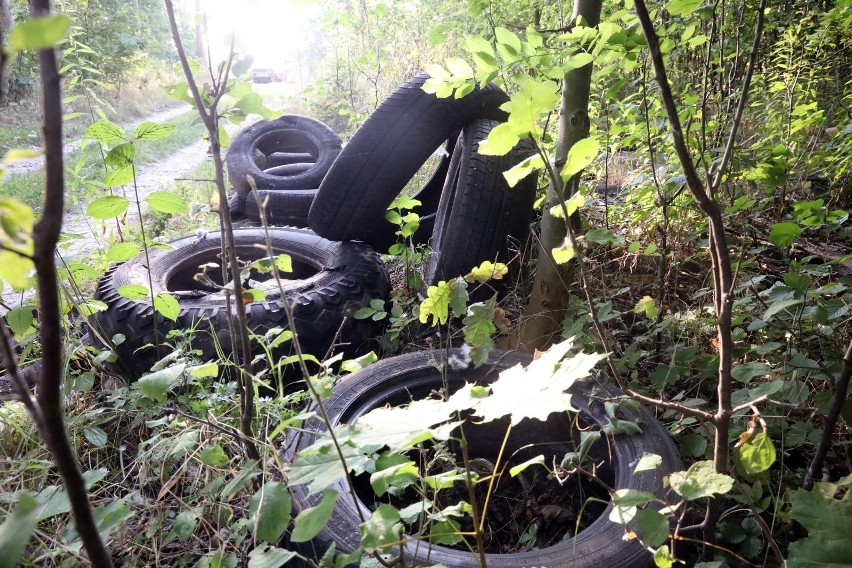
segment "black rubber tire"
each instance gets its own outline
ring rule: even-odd
[[[299,174],[308,170],[314,166],[314,162],[297,162],[299,163],[285,164],[272,167],[268,167],[262,171],[266,174],[285,177]]]
[[[228,201],[227,205],[231,215],[232,222],[240,221],[246,219],[246,199],[238,195],[233,195]]]
[[[351,423],[370,410],[389,404],[401,404],[414,398],[427,396],[443,387],[442,369],[446,360],[446,351],[435,350],[412,353],[383,360],[340,381],[324,404],[332,425]],[[550,568],[640,568],[652,565],[651,555],[636,541],[625,541],[623,527],[607,519],[612,507],[611,502],[594,522],[575,537],[548,548],[513,554],[487,554],[487,567],[505,568],[546,566]],[[683,468],[681,459],[664,426],[643,408],[642,434],[600,441],[592,451],[595,458],[613,456],[609,465],[613,489],[631,488],[650,492],[661,497],[665,494],[662,477]],[[332,518],[316,539],[300,550],[305,556],[320,558],[331,543],[336,543],[337,553],[350,553],[360,545],[358,530],[359,518],[352,498],[338,499]],[[514,428],[508,445],[522,445],[530,441],[552,443],[555,448],[564,443],[572,420],[567,414],[553,414],[546,422],[524,421]],[[451,389],[470,382],[482,384],[494,380],[501,370],[531,361],[529,354],[494,352],[483,367],[459,371],[447,365],[446,378]],[[575,385],[572,400],[586,426],[608,424],[604,404],[594,398],[598,395],[617,396],[621,391],[593,382]],[[480,567],[478,556],[468,552],[421,544],[406,550],[412,565],[429,563],[462,568]],[[289,435],[284,450],[285,461],[289,463],[298,451],[313,444],[326,429],[320,418],[307,419],[303,430]],[[495,456],[501,443],[502,434],[495,436],[493,431],[470,435],[472,428],[466,428],[465,434],[471,448],[480,445]],[[319,495],[308,495],[305,485],[292,486],[294,514],[318,503]],[[633,474],[635,463],[644,451],[662,456],[662,468]],[[330,486],[342,495],[349,495],[348,483],[342,482]],[[358,503],[366,517],[371,514],[362,501]],[[460,357],[459,349],[450,350],[450,356]],[[539,445],[532,455],[542,452]]]
[[[308,213],[316,193],[316,189],[307,189],[303,190],[273,191],[258,191],[256,195],[253,191],[245,200],[245,217],[256,223],[261,223],[259,203],[265,203],[265,212],[267,223],[272,226],[283,226],[306,227]]]
[[[436,215],[430,244],[431,250],[424,272],[425,285],[432,285],[464,275],[485,260],[509,262],[509,238],[517,242],[524,242],[529,231],[536,191],[536,176],[529,175],[510,189],[503,173],[533,154],[534,148],[531,142],[524,140],[504,156],[490,156],[479,154],[478,148],[498,122],[486,118],[469,124],[462,132],[454,151]]]
[[[265,155],[263,164],[258,164],[262,169],[266,169],[283,165],[286,165],[298,163],[311,163],[315,162],[315,156],[309,153],[303,152],[298,152],[294,153],[290,152],[274,152],[268,155]]]
[[[362,240],[380,250],[394,241],[395,228],[384,219],[386,209],[435,149],[470,122],[479,118],[506,119],[506,113],[499,108],[509,97],[493,84],[475,90],[460,99],[450,98],[440,99],[421,90],[429,75],[421,74],[410,80],[386,99],[356,132],[333,164],[320,186],[309,215],[309,226],[320,235],[333,240]]]
[[[317,188],[340,152],[341,144],[339,136],[321,121],[298,115],[284,115],[274,120],[257,122],[240,131],[232,140],[226,156],[229,178],[238,195],[247,196],[251,188],[245,176],[252,176],[258,190],[275,190]],[[262,168],[257,164],[256,156],[257,152],[266,156],[282,153],[311,155],[312,166],[302,171],[278,175],[267,173],[263,169],[277,166],[266,165]]]
[[[156,324],[161,338],[170,330],[199,329],[192,341],[192,348],[200,350],[202,359],[216,358],[214,335],[227,356],[232,352],[228,329],[228,310],[223,295],[201,287],[193,278],[200,264],[219,261],[220,233],[211,233],[201,239],[187,237],[171,242],[172,250],[157,249],[149,251],[151,277],[155,294],[168,291],[179,300],[182,309],[175,323],[154,312],[150,299],[131,300],[118,295],[118,289],[127,284],[148,285],[144,254],[108,271],[100,281],[95,297],[107,304],[108,309],[93,316],[109,338],[120,332],[126,339],[115,349],[129,376],[136,378],[150,370],[154,362],[171,351],[169,347],[138,349],[154,341]],[[304,350],[319,357],[324,356],[340,330],[339,342],[345,345],[344,353],[355,354],[368,343],[376,327],[350,317],[352,313],[375,298],[388,298],[390,285],[386,269],[377,254],[361,243],[340,243],[326,240],[305,229],[293,228],[271,228],[270,235],[274,254],[287,253],[292,257],[294,269],[283,286],[292,307],[297,332]],[[287,328],[284,300],[272,289],[266,299],[245,305],[249,328],[260,334],[273,327]],[[265,252],[255,245],[264,243],[264,233],[260,227],[234,230],[234,238],[239,257],[244,260],[255,260],[265,256]],[[219,268],[207,272],[212,278],[221,278]],[[289,341],[276,355],[289,353]]]

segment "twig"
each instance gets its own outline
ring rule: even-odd
[[[165,410],[171,412],[198,423],[203,424],[242,443],[246,440],[244,436],[239,430],[216,424],[196,416],[191,415],[180,410],[175,407],[170,407]]]
[[[624,392],[632,398],[649,405],[676,411],[685,415],[691,416],[702,422],[714,422],[714,415],[710,412],[686,406],[682,404],[656,399],[645,396],[631,389],[626,389]]]
[[[14,247],[8,246],[9,245],[0,244],[0,251],[6,251],[11,252],[29,260],[34,262],[34,257],[30,254],[26,253],[21,250]]]
[[[810,490],[813,486],[814,480],[821,469],[826,455],[831,446],[835,425],[845,402],[852,370],[852,341],[850,341],[843,359],[844,364],[840,376],[835,385],[835,390],[832,405],[826,418],[820,443],[808,469],[803,484],[803,489]]]
[[[92,564],[97,568],[112,567],[111,557],[100,536],[93,516],[81,470],[66,430],[61,399],[63,368],[63,342],[60,315],[58,277],[53,253],[60,235],[64,210],[64,181],[61,88],[55,50],[51,47],[38,50],[43,100],[43,134],[45,149],[45,190],[41,217],[33,229],[34,261],[37,276],[40,319],[40,336],[42,348],[42,369],[37,398],[42,420],[38,421],[39,429],[53,457],[66,489],[78,532]],[[33,18],[44,17],[50,14],[49,0],[29,0]]]

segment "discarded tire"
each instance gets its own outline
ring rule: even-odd
[[[479,144],[487,138],[489,133],[498,123],[492,120],[483,119],[474,122],[465,127],[454,150],[434,223],[430,244],[431,250],[425,269],[424,280],[429,285],[467,274],[474,267],[487,260],[509,262],[509,239],[517,243],[525,241],[533,213],[537,176],[529,175],[510,188],[503,173],[533,154],[535,150],[530,142],[522,141],[505,156],[486,156],[478,152]]]
[[[505,119],[506,115],[499,107],[508,100],[507,94],[494,85],[478,88],[460,99],[450,98],[440,99],[421,90],[429,75],[421,74],[410,80],[397,90],[374,111],[344,148],[321,183],[309,215],[309,226],[320,235],[333,240],[362,240],[378,249],[393,241],[395,229],[384,219],[386,209],[435,149],[470,122],[480,118]]]
[[[371,410],[386,404],[396,405],[427,396],[444,386],[442,372],[447,354],[442,351],[424,351],[385,359],[339,382],[324,404],[332,426],[352,422]],[[488,568],[531,566],[573,568],[638,568],[652,565],[651,556],[636,540],[624,541],[624,528],[608,519],[612,506],[608,503],[597,519],[575,536],[550,547],[511,554],[485,554]],[[604,462],[598,473],[614,489],[633,489],[647,491],[661,497],[664,493],[662,477],[682,467],[680,458],[665,428],[646,411],[641,410],[642,434],[603,439],[590,451],[593,457]],[[343,482],[329,486],[347,497],[338,500],[330,521],[314,540],[300,551],[308,557],[320,558],[330,545],[334,544],[338,553],[352,553],[360,544],[358,529],[360,520],[347,485]],[[514,428],[507,449],[529,443],[546,443],[559,461],[565,450],[574,452],[577,431],[571,432],[571,417],[565,414],[552,414],[546,422],[524,420]],[[579,410],[580,428],[602,427],[609,423],[604,405],[594,398],[598,394],[612,397],[621,393],[616,389],[593,382],[575,385],[571,404]],[[487,383],[495,378],[500,371],[516,364],[529,364],[530,355],[496,352],[483,367],[459,371],[446,365],[446,379],[451,389],[467,382]],[[479,557],[473,553],[419,542],[410,544],[406,550],[411,565],[440,564],[450,567],[479,567]],[[302,431],[291,435],[285,450],[287,459],[314,443],[326,429],[320,418],[310,418]],[[465,432],[472,453],[477,445],[486,444],[485,452],[498,452],[503,434],[494,436],[484,432],[470,440],[467,428]],[[319,503],[319,495],[308,495],[304,485],[291,486],[296,513]],[[635,462],[646,452],[662,456],[662,463],[659,469],[633,474]],[[369,519],[370,511],[362,501],[358,501],[363,513]],[[450,350],[450,357],[460,357],[460,350]],[[537,445],[534,453],[543,453],[542,445]]]
[[[253,178],[257,189],[267,190],[305,189],[317,188],[341,150],[341,138],[322,122],[299,115],[284,115],[274,120],[257,122],[242,130],[232,139],[226,158],[229,178],[236,192],[245,198],[252,189],[246,178],[247,174]]]
[[[261,204],[268,225],[275,226],[283,226],[306,227],[308,213],[316,193],[316,189],[277,191],[260,190],[245,197],[245,217],[256,223],[261,223]]]
[[[266,299],[246,304],[247,325],[256,333],[261,334],[274,327],[288,328],[284,306],[286,300],[292,305],[296,328],[303,350],[322,357],[335,340],[346,346],[345,353],[355,353],[367,343],[375,330],[368,323],[348,317],[356,310],[368,304],[371,298],[387,298],[390,288],[387,273],[378,255],[362,244],[330,242],[305,229],[291,228],[270,228],[273,254],[287,253],[292,257],[293,272],[283,274],[286,299],[282,298],[274,282],[252,270],[252,286],[266,289]],[[168,292],[180,302],[180,312],[175,322],[165,319],[153,309],[150,298],[129,299],[118,293],[122,287],[133,283],[148,288],[148,274],[144,254],[109,270],[99,284],[95,297],[106,303],[108,309],[93,316],[108,338],[121,333],[125,339],[115,349],[126,371],[134,378],[150,370],[153,363],[174,349],[165,345],[158,348],[146,347],[173,330],[196,330],[189,339],[191,348],[200,351],[203,359],[215,358],[217,345],[228,355],[233,351],[228,331],[228,307],[219,287],[200,283],[194,279],[201,265],[220,262],[220,233],[211,233],[201,238],[187,237],[171,242],[172,250],[149,250],[150,272],[154,295]],[[253,261],[266,257],[266,251],[256,246],[265,242],[263,229],[249,228],[234,230],[234,241],[241,261]],[[221,270],[217,268],[206,271],[211,281],[221,285]],[[275,354],[288,353],[290,347],[288,342]]]

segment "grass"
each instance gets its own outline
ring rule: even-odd
[[[137,167],[141,169],[171,154],[175,151],[199,140],[204,130],[203,125],[193,123],[197,115],[192,109],[170,120],[170,123],[175,125],[175,129],[171,135],[160,140],[136,142],[137,152],[136,158]],[[68,195],[66,197],[71,205],[84,198],[89,191],[98,185],[91,180],[100,180],[104,174],[102,153],[97,144],[89,141],[84,146],[73,151],[65,158],[66,168],[77,172],[67,176]],[[41,204],[44,182],[44,173],[40,170],[35,172],[8,175],[5,179],[0,194],[16,198],[34,208],[38,208]]]

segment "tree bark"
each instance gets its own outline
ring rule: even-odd
[[[560,332],[569,300],[569,285],[574,280],[573,267],[569,264],[557,265],[553,259],[551,251],[563,243],[567,233],[565,221],[550,214],[551,208],[570,196],[578,187],[579,174],[565,185],[564,192],[553,179],[548,190],[549,196],[544,205],[536,271],[531,296],[519,332],[519,345],[528,350],[545,348]],[[560,171],[572,146],[578,141],[589,135],[589,120],[588,113],[592,68],[592,63],[565,73],[560,105],[555,154],[556,172]],[[572,17],[573,26],[581,17],[583,25],[593,27],[599,23],[602,7],[602,0],[576,0]]]

